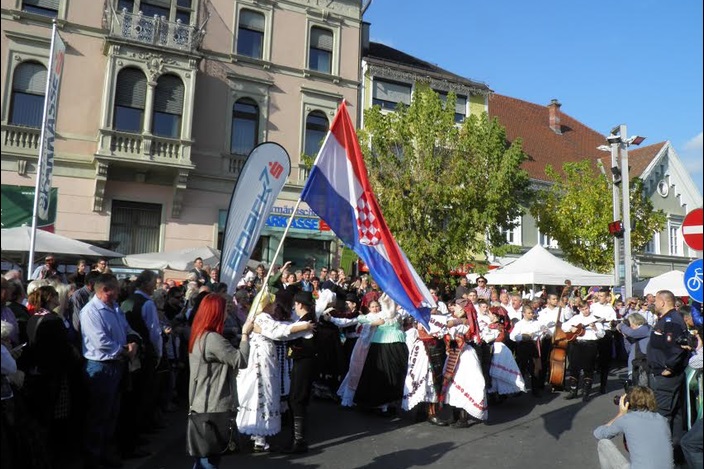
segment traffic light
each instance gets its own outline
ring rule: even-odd
[[[622,238],[624,234],[624,226],[622,220],[618,220],[611,222],[608,224],[609,232],[611,235],[617,238]]]

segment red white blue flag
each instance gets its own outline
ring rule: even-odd
[[[330,130],[319,152],[301,196],[314,212],[328,224],[334,233],[364,261],[383,292],[387,293],[392,299],[427,327],[431,308],[435,306],[435,302],[427,288],[398,245],[388,228],[370,184],[355,130],[344,101],[334,119]]]

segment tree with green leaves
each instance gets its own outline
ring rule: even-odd
[[[400,105],[396,112],[384,112],[377,106],[365,111],[364,128],[358,132],[371,182],[389,228],[419,274],[429,278],[433,272],[442,272],[490,253],[502,255],[510,250],[502,231],[514,228],[523,206],[527,206],[531,192],[528,175],[520,166],[526,158],[519,140],[508,146],[505,131],[496,119],[490,120],[486,113],[480,117],[471,115],[459,125],[455,122],[455,95],[451,93],[444,100],[425,84],[418,83],[410,106]]]
[[[609,233],[608,224],[613,221],[613,210],[612,189],[609,182],[597,169],[595,162],[586,159],[575,163],[565,163],[560,173],[548,164],[546,174],[552,184],[537,191],[535,200],[530,209],[531,214],[536,218],[539,230],[557,241],[567,261],[592,271],[606,273],[613,270],[613,249],[614,237]],[[630,181],[631,243],[633,252],[642,250],[651,239],[654,233],[662,230],[667,218],[662,210],[655,211],[650,199],[644,196],[642,179],[635,178]]]

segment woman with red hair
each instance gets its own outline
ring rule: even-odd
[[[212,293],[203,298],[192,326],[188,347],[189,353],[190,375],[189,393],[191,410],[200,413],[230,412],[234,415],[238,405],[236,382],[237,371],[247,367],[249,352],[249,343],[248,338],[253,329],[253,319],[247,319],[242,329],[242,337],[239,349],[233,347],[227,339],[222,335],[226,313],[226,299],[220,295]],[[220,460],[221,454],[211,455],[192,454],[196,459],[193,469],[204,469],[217,468]]]

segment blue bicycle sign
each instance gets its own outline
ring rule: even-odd
[[[684,280],[686,289],[689,293],[691,298],[698,303],[702,303],[704,292],[704,265],[702,259],[699,259],[692,262],[688,267],[685,272]]]

